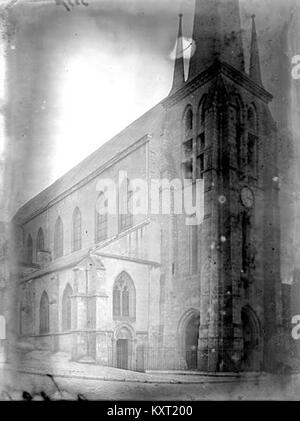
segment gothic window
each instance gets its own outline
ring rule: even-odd
[[[63,225],[62,221],[60,217],[58,217],[56,221],[54,235],[54,258],[58,258],[62,256],[63,256]]]
[[[183,164],[183,175],[184,179],[192,179],[193,175],[193,158],[191,155],[191,157],[184,159]]]
[[[205,171],[204,160],[204,152],[205,144],[204,135],[204,131],[202,134],[198,136],[197,141],[197,167],[196,165],[197,173],[196,178],[199,179],[203,179],[204,169]]]
[[[71,328],[72,313],[71,306],[71,297],[73,293],[71,286],[68,284],[65,289],[63,294],[62,303],[62,331],[69,331]]]
[[[251,134],[252,133],[248,133],[248,163],[249,167],[255,175],[256,170],[257,158],[257,138],[256,136]]]
[[[193,139],[189,139],[189,140],[183,142],[183,153],[185,158],[189,158],[192,155],[193,151]]]
[[[233,149],[234,153],[230,159],[234,160],[233,159],[234,155],[236,157],[235,163],[237,170],[244,171],[243,167],[245,162],[243,154],[244,150],[242,142],[243,113],[243,104],[241,99],[238,95],[234,95],[230,100],[228,116],[228,128],[232,142],[233,147],[233,140],[235,144],[235,150]]]
[[[130,183],[128,179],[126,179],[122,184],[120,189],[119,196],[119,200],[120,222],[120,230],[122,231],[129,228],[133,225],[132,202],[133,193],[130,188]]]
[[[196,179],[203,179],[203,176],[205,168],[204,166],[205,156],[206,141],[205,134],[205,101],[207,96],[205,94],[201,100],[198,109],[197,128],[196,151]]]
[[[255,133],[256,131],[256,118],[255,111],[252,106],[248,110],[248,126],[249,130],[250,130]]]
[[[44,237],[44,233],[42,228],[39,228],[39,229],[37,237],[37,251],[43,251],[45,250]]]
[[[82,237],[81,228],[81,215],[80,211],[78,207],[76,207],[73,213],[72,224],[72,232],[73,236],[72,241],[72,247],[73,251],[76,251],[81,249],[81,235]]]
[[[95,234],[96,242],[105,241],[103,240],[107,239],[108,233],[108,216],[106,211],[108,202],[105,198],[105,193],[101,192],[98,197],[96,205],[96,232]]]
[[[129,318],[135,318],[135,290],[134,285],[132,280],[126,272],[122,272],[118,277],[115,282],[113,289],[113,315],[114,319]]]
[[[197,140],[196,146],[197,150],[197,162],[196,166],[197,170],[196,178],[199,179],[203,179],[204,167],[204,159],[205,139],[205,132],[203,131],[198,135]]]
[[[183,124],[184,130],[182,148],[183,160],[182,164],[183,166],[183,176],[185,179],[189,179],[193,177],[193,131],[192,133],[193,125],[193,113],[190,105],[185,112],[183,118]]]
[[[204,131],[202,132],[198,135],[197,147],[199,151],[199,152],[204,150],[205,148],[205,133]]]
[[[48,295],[45,290],[41,296],[39,313],[40,319],[40,328],[39,330],[41,334],[44,334],[49,333],[50,328],[49,327],[49,300]]]
[[[26,259],[27,263],[31,264],[33,260],[33,241],[31,235],[29,234],[27,238],[26,253]]]
[[[129,317],[129,291],[127,285],[125,285],[122,291],[122,315],[126,317]]]
[[[186,113],[185,118],[185,126],[186,132],[187,132],[193,129],[193,113],[191,109],[192,108],[189,108]]]
[[[205,113],[206,111],[205,104],[207,97],[206,93],[201,99],[200,104],[199,102],[197,121],[197,130],[198,136],[202,137],[201,138],[202,147],[204,150],[205,144],[205,135],[204,137],[205,129]]]
[[[116,286],[113,290],[113,313],[114,317],[118,317],[121,316],[121,293],[119,288],[117,287]]]

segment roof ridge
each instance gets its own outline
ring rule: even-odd
[[[97,155],[110,146],[115,145],[115,143],[131,129],[137,128],[138,124],[150,115],[162,105],[163,100],[162,100],[148,110],[131,123],[88,155],[82,160],[69,170],[34,196],[18,208],[12,219],[15,219],[23,213],[27,213],[27,208],[29,209],[32,204],[35,209],[34,203],[44,195],[52,194],[50,190],[59,189],[60,185],[69,178],[72,178],[72,175],[77,176],[80,169],[89,166],[85,164],[90,164]],[[51,199],[55,198],[68,189],[75,185],[80,181],[92,174],[95,169],[91,169],[77,181],[69,180],[69,186],[61,189],[63,190],[59,193],[55,194]],[[133,139],[129,139],[126,145],[118,150],[113,152],[112,156],[105,159],[102,165],[135,143],[137,136]],[[143,132],[147,133],[147,126]],[[100,163],[97,168],[101,167]]]

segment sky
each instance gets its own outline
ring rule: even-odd
[[[20,175],[21,188],[15,176],[16,190],[16,203],[20,204],[44,188],[166,96],[170,87],[173,62],[170,56],[176,40],[178,8],[174,0],[170,9],[170,1],[161,4],[151,1],[109,1],[89,2],[89,6],[76,6],[69,12],[61,5],[56,5],[54,1],[39,3],[20,2],[10,9],[10,21],[16,30],[9,43],[8,54],[8,80],[7,89],[11,104],[11,139],[14,145],[12,153],[15,171]]]
[[[88,0],[88,7],[82,4],[71,7],[68,12],[59,0],[35,1],[31,0],[6,2],[4,21],[6,56],[6,75],[5,100],[7,105],[6,126],[10,167],[13,175],[10,191],[12,209],[16,209],[55,180],[166,96],[171,88],[173,69],[173,54],[178,28],[178,13],[183,13],[183,35],[188,38],[192,36],[194,0]],[[266,88],[277,96],[272,106],[275,117],[282,118],[282,104],[288,88],[282,81],[281,56],[285,54],[281,38],[295,0],[240,0],[246,63],[248,65],[248,56],[251,14],[255,12],[261,50],[262,68]]]

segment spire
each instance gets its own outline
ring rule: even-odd
[[[173,80],[173,84],[171,92],[175,92],[177,90],[183,85],[185,81],[184,74],[184,64],[183,51],[182,30],[182,14],[179,14],[179,24],[177,40],[176,51]]]
[[[193,39],[196,45],[196,50],[190,61],[189,79],[191,79],[209,67],[216,60],[221,60],[244,72],[244,55],[242,41],[240,17],[238,0],[195,0],[195,9],[193,33]]]
[[[260,85],[262,85],[261,71],[260,66],[260,62],[258,45],[256,29],[255,20],[255,15],[251,15],[252,21],[252,36],[251,41],[250,58],[249,77],[255,82]]]

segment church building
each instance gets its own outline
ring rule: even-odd
[[[185,78],[182,36],[182,18],[180,14],[172,89],[167,97],[22,207],[14,217],[16,247],[19,257],[16,308],[19,340],[32,344],[33,349],[69,353],[70,359],[132,370],[197,370],[205,372],[231,371],[276,371],[280,363],[275,344],[282,331],[282,286],[280,276],[280,230],[277,156],[278,136],[268,105],[273,96],[264,88],[260,65],[259,48],[254,15],[252,19],[250,66],[246,71],[238,0],[196,0],[193,31],[194,52],[190,59],[188,74]],[[149,187],[154,180],[189,180],[192,188],[199,184],[201,217],[174,212],[174,194],[179,190],[184,196],[183,187],[173,186],[170,214],[148,210],[144,214],[131,212],[134,193],[131,181],[144,180]],[[102,180],[112,180],[119,188],[116,192],[118,212],[100,212],[107,204],[107,191],[98,189]],[[121,186],[118,182],[120,173],[127,173]],[[160,184],[159,201],[164,196],[164,185]]]

